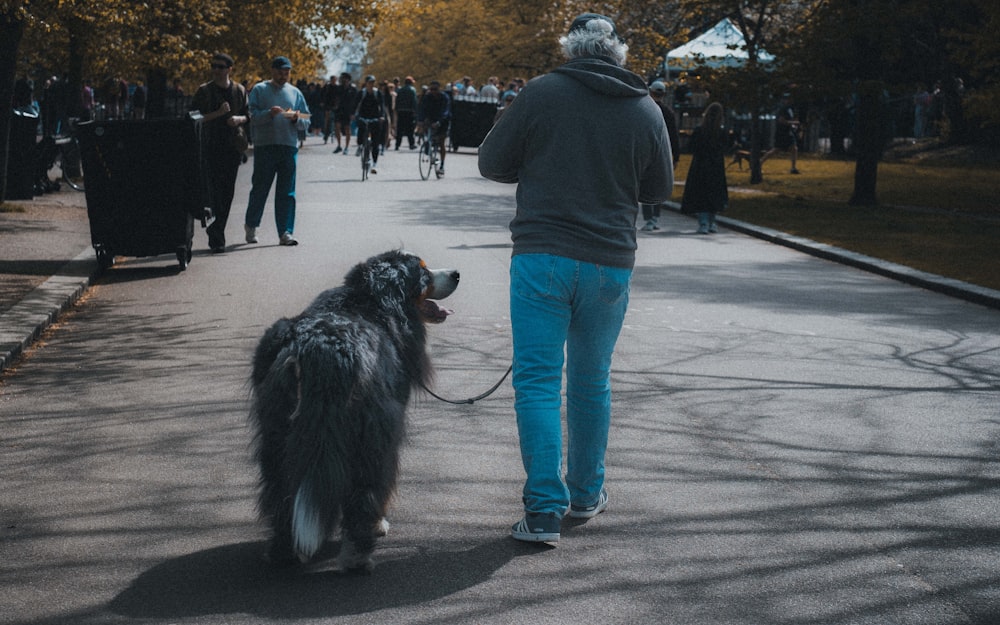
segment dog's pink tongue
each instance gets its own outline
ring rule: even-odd
[[[453,310],[442,308],[435,302],[431,300],[425,300],[423,303],[423,311],[427,318],[439,322],[444,321],[449,315],[453,314]]]

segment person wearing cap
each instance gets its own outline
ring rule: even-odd
[[[667,89],[662,81],[656,80],[649,87],[650,95],[659,107],[663,115],[670,141],[674,168],[676,169],[680,154],[679,139],[679,131],[674,111],[664,100]],[[659,230],[658,220],[661,212],[661,205],[642,204],[642,217],[646,222],[642,228],[643,231],[650,231]]]
[[[411,150],[416,148],[414,133],[416,111],[417,107],[417,96],[414,84],[414,79],[410,76],[406,76],[403,85],[398,89],[396,97],[396,114],[397,120],[395,150],[398,150],[405,135]]]
[[[214,218],[206,230],[209,246],[213,253],[223,253],[226,245],[225,231],[234,195],[239,166],[245,157],[237,140],[237,135],[250,120],[245,87],[230,78],[234,62],[232,57],[224,53],[216,53],[210,60],[212,79],[199,86],[192,100],[192,107],[203,115],[203,160],[209,192],[209,202]]]
[[[280,56],[273,59],[271,66],[271,79],[257,84],[251,89],[248,99],[254,142],[254,162],[250,193],[245,222],[246,243],[258,243],[257,229],[260,225],[270,188],[275,182],[275,222],[280,244],[286,246],[298,245],[293,235],[296,203],[295,182],[299,136],[308,126],[309,108],[301,91],[289,82],[292,67],[288,57]]]
[[[604,486],[606,450],[611,416],[610,360],[628,307],[629,287],[637,244],[636,223],[639,202],[657,204],[669,199],[673,184],[672,152],[662,114],[649,95],[644,79],[624,68],[628,48],[608,17],[591,13],[578,16],[560,42],[569,62],[527,83],[478,148],[480,174],[494,181],[517,184],[516,214],[510,224],[513,249],[510,270],[510,310],[513,344],[513,380],[517,426],[526,479],[522,491],[524,515],[511,529],[513,539],[535,542],[559,541],[562,518],[591,519],[606,509],[610,498]],[[563,366],[566,376],[567,469],[564,478],[561,420]]]

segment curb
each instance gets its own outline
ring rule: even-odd
[[[719,215],[715,219],[729,229],[821,258],[847,265],[969,302],[1000,310],[1000,291],[929,273],[818,242],[779,231],[750,224]],[[676,212],[680,213],[680,204],[669,201],[666,206]]]
[[[87,248],[58,270],[56,274],[34,289],[23,299],[3,314],[3,326],[0,330],[0,373],[8,370],[31,344],[57,319],[59,315],[77,302],[99,273],[99,267],[92,249]]]

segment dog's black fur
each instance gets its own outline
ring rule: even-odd
[[[253,358],[252,384],[254,397],[251,419],[256,430],[255,455],[260,467],[259,512],[272,531],[268,557],[275,563],[306,562],[316,554],[339,522],[342,534],[339,567],[370,572],[376,536],[384,532],[384,515],[397,481],[400,448],[404,433],[404,414],[413,386],[427,383],[431,372],[426,351],[426,323],[443,321],[446,314],[431,299],[447,297],[459,283],[457,270],[428,270],[421,258],[405,252],[394,251],[375,256],[351,269],[342,286],[323,292],[300,316],[278,320],[263,336]]]

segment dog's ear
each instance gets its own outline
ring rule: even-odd
[[[390,252],[370,259],[354,268],[347,276],[346,284],[356,291],[370,293],[376,300],[400,302],[407,299],[415,299],[426,288],[429,274],[422,266],[422,261],[416,256],[400,252]]]

